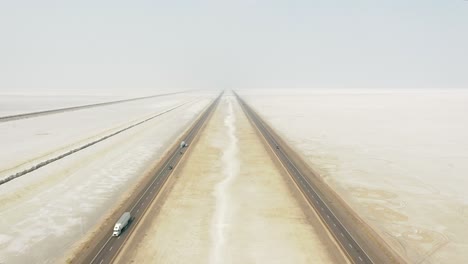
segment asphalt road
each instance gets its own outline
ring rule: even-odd
[[[132,216],[132,220],[119,237],[112,237],[113,225],[109,227],[105,232],[109,235],[104,236],[100,241],[96,242],[94,246],[86,252],[80,253],[87,255],[79,262],[84,263],[102,264],[105,263],[112,263],[120,250],[139,222],[151,203],[155,198],[179,161],[184,154],[186,149],[179,146],[163,161],[163,165],[160,168],[154,175],[147,187],[142,189],[137,195],[133,195],[130,199],[134,199],[128,205],[128,207],[122,210],[124,212],[129,211]],[[217,105],[222,95],[221,93],[205,111],[189,131],[184,140],[190,148],[191,142]],[[117,221],[120,215],[114,220]]]
[[[243,110],[265,139],[279,160],[289,173],[308,201],[315,209],[317,213],[326,225],[342,249],[353,263],[374,263],[344,225],[319,194],[314,185],[305,175],[306,175],[285,152],[270,131],[270,129],[254,111],[236,94],[235,94]]]
[[[22,119],[37,117],[41,116],[61,113],[66,112],[79,110],[91,108],[116,104],[134,101],[147,99],[151,98],[164,96],[182,93],[186,92],[184,91],[178,92],[161,94],[157,95],[141,97],[128,99],[114,101],[99,103],[85,105],[70,107],[55,109],[41,111],[21,114],[6,116],[0,116],[0,122],[5,122]]]

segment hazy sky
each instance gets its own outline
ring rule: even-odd
[[[468,0],[403,0],[377,1],[373,0],[353,1],[314,0],[254,1],[240,0],[234,1],[155,1],[81,0],[77,1],[25,0],[0,0],[0,92],[15,89],[87,89],[192,88],[308,88],[374,88],[382,87],[407,88],[468,88]]]

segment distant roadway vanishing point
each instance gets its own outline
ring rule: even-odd
[[[297,163],[288,150],[283,149],[282,141],[271,129],[238,95],[234,93],[244,112],[258,130],[293,180],[336,241],[344,253],[352,263],[366,264],[373,263],[389,263],[402,262],[399,256],[395,256],[390,250],[376,245],[371,241],[363,241],[362,237],[356,238],[356,230],[350,231],[349,221],[344,221],[342,214],[338,213],[329,198],[324,196],[323,192],[307,175],[311,172],[305,171],[304,167]],[[119,217],[124,211],[129,211],[135,219],[119,237],[112,237],[112,224],[95,245],[84,253],[84,257],[80,257],[79,263],[112,263],[152,202],[155,198],[179,161],[184,153],[185,144],[190,144],[219,102],[222,95],[222,92],[205,111],[190,129],[183,143],[172,148],[171,154],[164,160],[160,169],[156,172],[148,185],[132,197],[126,208],[121,208],[118,213]]]

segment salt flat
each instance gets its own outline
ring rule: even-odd
[[[28,168],[36,164],[93,141],[166,110],[203,97],[193,93],[186,93],[129,102],[81,110],[12,121],[0,123],[0,144],[4,150],[0,154],[0,179]]]
[[[239,90],[239,94],[286,139],[325,180],[345,198],[354,209],[394,247],[412,263],[464,263],[468,258],[468,230],[465,225],[468,218],[468,181],[465,176],[468,170],[468,90],[414,90],[410,91],[392,90],[285,90],[272,91],[258,90],[245,91]]]
[[[132,188],[151,166],[161,158],[165,151],[211,101],[217,95],[213,93],[198,93],[196,101],[191,101],[183,106],[81,151],[0,186],[0,263],[55,263],[64,262],[68,255],[81,245],[96,228],[129,193]],[[58,139],[60,135],[72,134],[68,138],[71,144],[80,136],[91,135],[108,125],[107,129],[130,122],[133,118],[142,117],[160,110],[162,106],[167,107],[194,97],[185,95],[180,97],[160,99],[138,106],[130,104],[115,105],[104,109],[83,112],[79,111],[38,118],[14,121],[4,124],[18,124],[7,128],[14,132],[14,127],[32,131],[24,134],[18,132],[17,141],[7,142],[11,156],[21,159],[22,155],[16,155],[15,142],[19,145],[26,144],[21,141],[34,142],[27,136],[40,137],[34,133],[36,125],[53,133],[52,139],[44,139],[43,150],[48,146],[54,148],[54,137]],[[38,119],[47,119],[46,126],[40,126]],[[73,130],[82,131],[74,135]],[[100,122],[106,125],[100,127]]]

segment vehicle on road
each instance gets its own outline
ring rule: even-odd
[[[116,223],[114,227],[113,236],[119,236],[121,233],[129,223],[131,219],[131,215],[130,212],[125,212],[119,219]]]
[[[188,147],[188,144],[184,141],[183,140],[180,144],[180,148]]]

